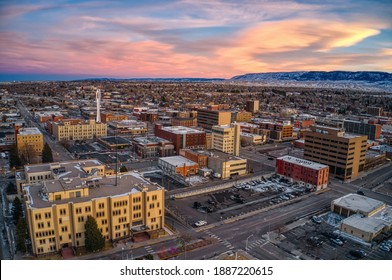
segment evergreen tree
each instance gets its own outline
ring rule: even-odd
[[[48,163],[53,162],[53,156],[52,151],[49,145],[47,144],[49,143],[45,143],[42,153],[42,163]]]
[[[15,224],[17,224],[19,220],[19,218],[23,216],[23,211],[22,204],[19,198],[17,197],[16,196],[13,202],[12,211],[12,215],[14,223]]]
[[[123,165],[122,167],[121,165],[120,172],[122,172],[123,173],[128,171],[127,167]]]
[[[98,228],[96,220],[92,216],[88,216],[87,220],[85,224],[85,246],[87,251],[92,252],[102,249],[105,245],[105,240],[102,234]]]
[[[26,252],[26,244],[25,242],[28,236],[27,231],[27,225],[25,220],[23,217],[19,217],[18,222],[16,228],[16,239],[17,237],[16,244],[16,250],[21,252],[24,253]]]
[[[15,167],[16,168],[20,167],[22,165],[21,162],[20,158],[19,158],[17,149],[16,145],[13,145],[10,151],[10,158],[9,163],[10,161],[10,167],[13,168]]]
[[[7,195],[10,195],[17,194],[17,189],[14,183],[13,182],[9,182],[8,186],[7,187]]]

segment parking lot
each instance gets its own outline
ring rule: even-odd
[[[321,219],[321,223],[317,223],[311,219],[307,220],[303,225],[294,228],[284,233],[285,239],[277,246],[281,247],[294,248],[304,254],[313,259],[338,260],[358,259],[381,260],[388,260],[392,259],[392,252],[383,251],[377,243],[371,247],[359,242],[356,242],[346,235],[340,234],[337,226],[341,217],[332,213],[328,213],[319,217]]]
[[[245,183],[234,183],[232,188],[212,193],[175,200],[168,200],[167,205],[182,215],[189,224],[195,226],[195,222],[202,220],[207,221],[208,224],[222,221],[229,218],[244,214],[264,208],[284,203],[302,196],[310,192],[310,190],[304,186],[290,182],[286,180],[273,176],[274,177],[255,180]]]

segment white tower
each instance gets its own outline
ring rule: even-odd
[[[99,123],[101,122],[100,108],[100,104],[101,94],[100,89],[97,89],[96,94],[96,102],[97,110],[96,115],[97,113],[96,118],[96,122]]]

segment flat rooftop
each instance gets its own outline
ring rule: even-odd
[[[165,157],[158,159],[161,161],[163,161],[175,166],[179,167],[186,166],[193,166],[199,164],[197,163],[192,161],[184,157],[180,156],[173,156],[169,157]]]
[[[262,136],[258,134],[255,134],[242,132],[240,134],[241,136],[256,137],[260,137],[261,139]]]
[[[143,190],[152,191],[162,189],[159,185],[151,182],[144,178],[139,173],[129,172],[117,177],[117,187],[115,184],[115,176],[109,176],[101,178],[95,178],[90,180],[94,182],[95,187],[89,189],[89,196],[85,197],[78,197],[56,201],[49,202],[46,197],[42,195],[44,191],[43,185],[28,186],[23,188],[26,190],[26,194],[30,203],[29,207],[36,208],[41,208],[50,207],[55,204],[65,204],[71,202],[76,203],[89,201],[93,199],[107,197],[112,197],[124,195],[132,193],[142,192]],[[57,187],[53,187],[49,192],[55,191]],[[87,187],[84,184],[80,189]]]
[[[342,224],[350,226],[358,229],[362,231],[367,232],[376,233],[383,229],[386,225],[384,220],[378,219],[373,218],[375,217],[364,217],[358,213],[347,218],[342,221]]]
[[[108,137],[102,137],[99,139],[107,143],[114,145],[126,145],[124,144],[130,145],[130,143],[127,139],[120,137],[110,136],[106,136]]]
[[[24,167],[25,173],[32,173],[49,172],[55,169],[64,168],[65,172],[59,174],[59,177],[78,177],[78,175],[85,173],[82,167],[86,167],[101,166],[105,164],[95,159],[90,159],[88,160],[75,160],[71,161],[59,162],[41,164],[25,165]]]
[[[354,194],[348,194],[332,201],[333,205],[334,205],[348,209],[350,209],[350,211],[356,212],[360,211],[366,213],[372,212],[373,211],[379,208],[381,208],[386,204],[382,202],[362,195]]]
[[[298,158],[291,156],[286,155],[278,158],[276,159],[282,160],[285,162],[292,163],[297,165],[301,165],[306,167],[309,168],[317,170],[323,169],[329,167],[326,165],[322,164],[306,160]]]
[[[35,135],[37,134],[42,135],[42,134],[38,128],[34,127],[30,127],[26,128],[20,128],[18,132],[19,135]]]
[[[136,142],[141,145],[150,145],[162,143],[171,143],[171,142],[165,139],[158,137],[155,136],[151,137],[136,137],[132,139],[135,143]]]
[[[204,133],[206,132],[202,131],[188,127],[180,126],[174,126],[170,127],[161,127],[162,130],[170,132],[176,134],[185,134],[200,133]]]
[[[241,160],[245,160],[245,159],[234,155],[225,153],[217,150],[212,150],[210,153],[206,152],[209,157],[210,158],[214,158],[219,159],[223,161],[232,161]]]

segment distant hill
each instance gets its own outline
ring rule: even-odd
[[[329,72],[323,71],[299,71],[295,72],[281,72],[259,73],[250,73],[242,75],[234,76],[229,80],[236,81],[251,81],[255,82],[260,81],[294,81],[307,82],[317,81],[344,82],[349,82],[382,83],[392,84],[392,74],[385,72],[361,71],[356,72],[342,71],[333,71]]]
[[[88,78],[84,79],[80,79],[76,81],[134,81],[153,82],[210,82],[219,81],[223,81],[226,79],[220,78]]]

